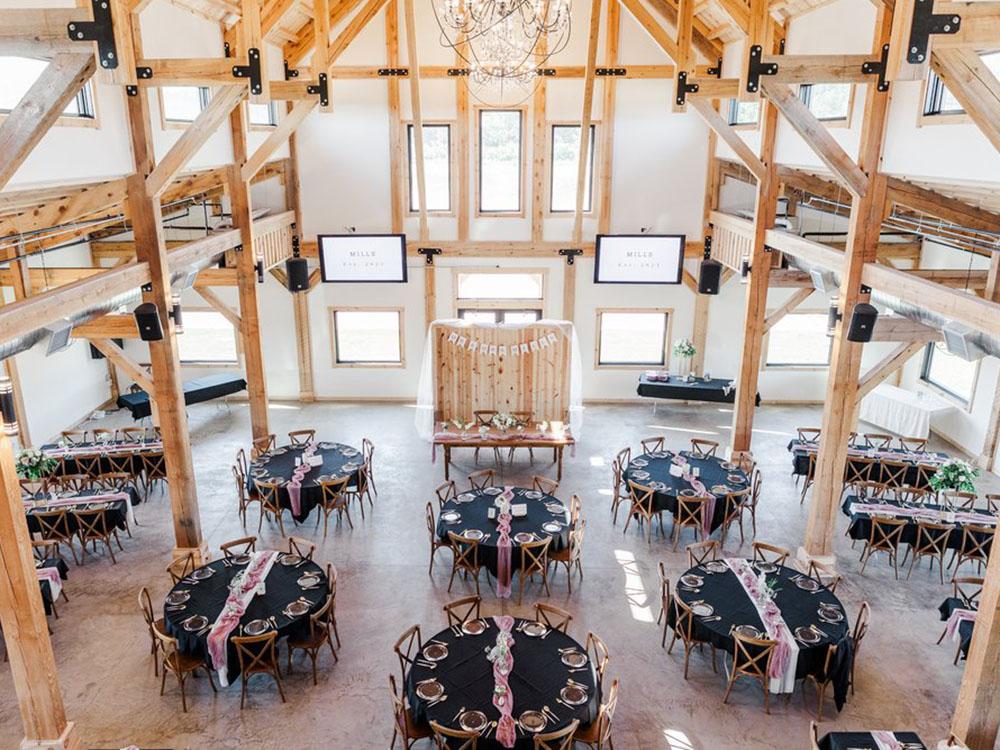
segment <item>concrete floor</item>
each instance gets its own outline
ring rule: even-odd
[[[157,610],[171,582],[165,570],[174,543],[168,496],[157,494],[135,510],[139,527],[115,566],[103,559],[72,567],[66,589],[72,601],[60,604],[52,639],[69,717],[77,722],[87,748],[119,748],[132,742],[146,748],[387,748],[392,726],[386,674],[399,671],[391,646],[405,627],[419,622],[426,638],[444,626],[441,604],[469,592],[458,581],[451,596],[446,592],[450,557],[439,551],[433,577],[427,575],[428,541],[423,519],[424,507],[442,477],[442,464],[431,465],[429,447],[415,437],[411,408],[400,405],[272,404],[271,429],[281,436],[290,429],[316,427],[321,438],[359,445],[363,435],[374,439],[379,496],[373,514],[353,528],[333,528],[325,544],[310,523],[296,531],[321,543],[316,559],[334,562],[342,575],[337,608],[343,646],[338,664],[323,656],[319,686],[313,687],[303,664],[285,682],[290,701],[283,706],[266,678],[256,678],[247,710],[240,712],[238,685],[214,695],[203,679],[192,684],[188,714],[182,714],[175,681],[160,698],[136,597],[141,585],[149,586]],[[666,434],[669,447],[682,448],[693,435],[728,441],[729,409],[703,405],[661,405],[655,417],[648,406],[594,406],[587,410],[585,431],[574,458],[568,455],[560,496],[580,493],[589,523],[584,554],[585,579],[568,598],[563,573],[557,576],[550,601],[573,612],[572,634],[582,641],[590,629],[602,636],[611,650],[609,676],[622,678],[622,693],[613,733],[617,749],[713,750],[727,748],[804,748],[815,701],[810,688],[808,708],[798,691],[788,706],[780,700],[766,717],[757,685],[735,689],[728,708],[721,705],[725,677],[712,673],[708,659],[693,655],[689,682],[682,679],[682,658],[659,649],[657,561],[664,558],[673,578],[686,567],[684,555],[655,537],[649,546],[633,527],[626,536],[610,523],[610,460],[617,450],[650,435]],[[897,583],[887,563],[876,558],[863,577],[838,517],[837,550],[846,579],[839,591],[852,620],[864,599],[873,605],[872,627],[858,662],[858,693],[839,716],[829,703],[822,730],[857,728],[912,729],[933,742],[946,735],[963,668],[952,666],[953,645],[934,643],[941,630],[936,608],[950,590],[924,568]],[[249,422],[245,403],[222,407],[210,403],[189,409],[204,534],[212,548],[241,534],[230,468],[237,447],[248,444]],[[819,424],[818,407],[762,407],[757,414],[754,445],[765,479],[757,538],[795,548],[801,541],[809,507],[800,507],[785,446],[797,425]],[[0,672],[0,748],[15,748],[23,735],[9,671]],[[532,468],[522,454],[504,481],[524,485],[535,472],[555,475],[541,460]],[[485,593],[485,612],[527,614],[536,597],[529,591],[521,609]],[[463,478],[473,468],[470,454],[459,454],[453,476]],[[261,547],[282,546],[278,532],[265,525]],[[126,424],[124,414],[111,414],[104,424]],[[982,480],[983,489],[1000,485],[993,475]]]

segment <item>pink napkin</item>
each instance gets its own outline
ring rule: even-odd
[[[516,742],[516,725],[512,717],[513,697],[508,684],[508,678],[513,666],[513,656],[512,649],[514,642],[512,637],[508,642],[509,648],[506,657],[502,662],[498,659],[493,664],[495,687],[493,698],[493,705],[501,712],[495,735],[498,742],[505,748],[513,748]],[[510,634],[514,623],[513,617],[505,615],[493,617],[500,631]]]

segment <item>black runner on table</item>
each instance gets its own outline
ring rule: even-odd
[[[544,637],[531,637],[518,629],[529,620],[515,619],[513,630],[513,667],[507,681],[514,700],[512,715],[515,720],[526,710],[541,711],[547,706],[559,719],[558,723],[550,722],[543,731],[548,732],[563,728],[577,718],[583,727],[597,719],[601,701],[601,693],[593,667],[588,659],[586,667],[572,673],[562,661],[563,649],[574,649],[584,654],[584,647],[568,635],[552,630]],[[446,629],[430,639],[444,644],[449,654],[432,669],[418,664],[413,665],[406,677],[406,689],[413,717],[418,723],[432,720],[450,728],[459,728],[459,709],[482,711],[491,723],[501,716],[492,703],[495,682],[492,663],[487,660],[487,652],[495,643],[499,629],[493,617],[483,619],[487,626],[481,634],[456,636],[454,630]],[[416,694],[418,682],[434,679],[443,686],[447,699],[431,706]],[[583,685],[587,692],[587,702],[577,706],[566,706],[558,700],[569,679]],[[515,750],[530,750],[533,744],[533,735],[518,728]],[[501,748],[491,732],[490,739],[479,739],[479,748]],[[431,641],[424,640],[425,649]]]
[[[870,732],[831,732],[820,739],[819,744],[821,750],[880,750],[880,747]],[[926,750],[925,746],[917,734],[912,732],[893,732],[898,742],[912,743]]]

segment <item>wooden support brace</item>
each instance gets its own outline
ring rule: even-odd
[[[916,353],[923,350],[925,346],[925,342],[906,342],[900,344],[862,376],[859,381],[856,393],[856,398],[858,402],[900,368]]]
[[[789,313],[801,304],[812,295],[815,289],[811,288],[800,288],[791,295],[788,300],[766,317],[763,324],[763,333],[767,333],[776,324]]]
[[[118,367],[122,370],[153,399],[155,392],[152,377],[148,371],[133,360],[113,341],[107,338],[94,338],[89,342]]]
[[[240,316],[234,311],[213,292],[209,287],[201,286],[195,286],[195,291],[216,311],[223,315],[227,320],[233,326],[237,333],[240,333],[242,329],[242,322]]]

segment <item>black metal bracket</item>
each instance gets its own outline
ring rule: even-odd
[[[242,244],[238,244],[233,247],[234,252],[242,252],[243,250],[243,246]]]
[[[712,239],[711,235],[706,235],[704,238],[704,242],[703,255],[704,259],[708,259],[711,257]]]
[[[141,80],[148,80],[153,78],[154,74],[153,69],[147,66],[136,66],[136,77]],[[127,96],[138,96],[138,86],[133,86],[129,85],[125,87]]]
[[[257,276],[258,283],[263,283],[264,279],[264,274],[263,261],[258,259],[254,266]]]
[[[680,71],[677,75],[678,78],[677,83],[675,103],[680,106],[685,104],[687,94],[698,92],[700,86],[696,83],[687,84],[687,71]]]
[[[627,75],[627,69],[623,67],[599,67],[595,69],[595,76],[600,77],[623,77]]]
[[[565,248],[558,250],[558,254],[565,257],[568,265],[574,265],[576,256],[583,256],[583,250],[576,248]]]
[[[786,38],[781,38],[779,41],[779,46],[778,55],[785,55],[786,42]]]
[[[860,284],[859,294],[866,295],[870,295],[872,291],[872,288],[866,285]]]
[[[320,106],[327,106],[329,103],[329,91],[327,73],[320,73],[318,77],[318,85],[307,85],[307,93],[311,95],[318,95]]]
[[[153,290],[153,286],[151,282],[141,285],[141,291],[144,293],[151,293]]]
[[[919,64],[926,61],[930,34],[956,34],[961,26],[961,17],[954,14],[934,14],[934,0],[915,0],[907,51],[907,62],[914,64]]]
[[[229,42],[224,42],[224,57],[231,57],[232,53],[231,47]]]
[[[535,71],[536,75],[540,77],[556,77],[556,68],[537,68]]]
[[[707,76],[712,76],[716,78],[721,79],[722,69],[722,57],[717,58],[717,62],[716,66],[708,67],[705,71]]]
[[[887,91],[890,83],[886,80],[887,62],[889,47],[888,43],[882,46],[880,60],[876,61],[867,61],[862,64],[862,73],[868,75],[878,75],[878,81],[876,87],[878,91],[883,92]]]
[[[292,232],[292,236],[291,240],[292,244],[292,253],[293,257],[300,257],[300,238],[298,233],[296,230],[296,225],[294,222],[291,226]]]
[[[401,67],[395,67],[393,68],[379,68],[376,74],[380,77],[409,77],[409,68]]]
[[[469,76],[471,72],[469,68],[447,68],[447,75],[450,77],[456,77]]]
[[[754,45],[750,48],[748,64],[747,89],[748,92],[755,93],[759,91],[759,80],[762,75],[773,75],[777,74],[779,67],[777,63],[762,63],[763,52],[761,45]]]
[[[235,78],[249,78],[250,82],[250,90],[251,94],[260,94],[262,90],[261,63],[261,58],[259,49],[255,48],[248,49],[248,65],[234,65],[232,68],[232,73]]]
[[[294,68],[289,67],[287,59],[283,60],[284,72],[284,78],[286,81],[294,78],[298,78],[299,74],[299,70]]]
[[[439,248],[420,248],[416,251],[425,257],[425,261],[427,265],[433,265],[435,255],[440,255],[443,251]]]
[[[114,35],[113,22],[109,0],[91,0],[91,4],[94,21],[74,21],[67,24],[68,37],[74,41],[96,41],[98,50],[98,58],[100,65],[103,69],[117,69],[119,62]]]

